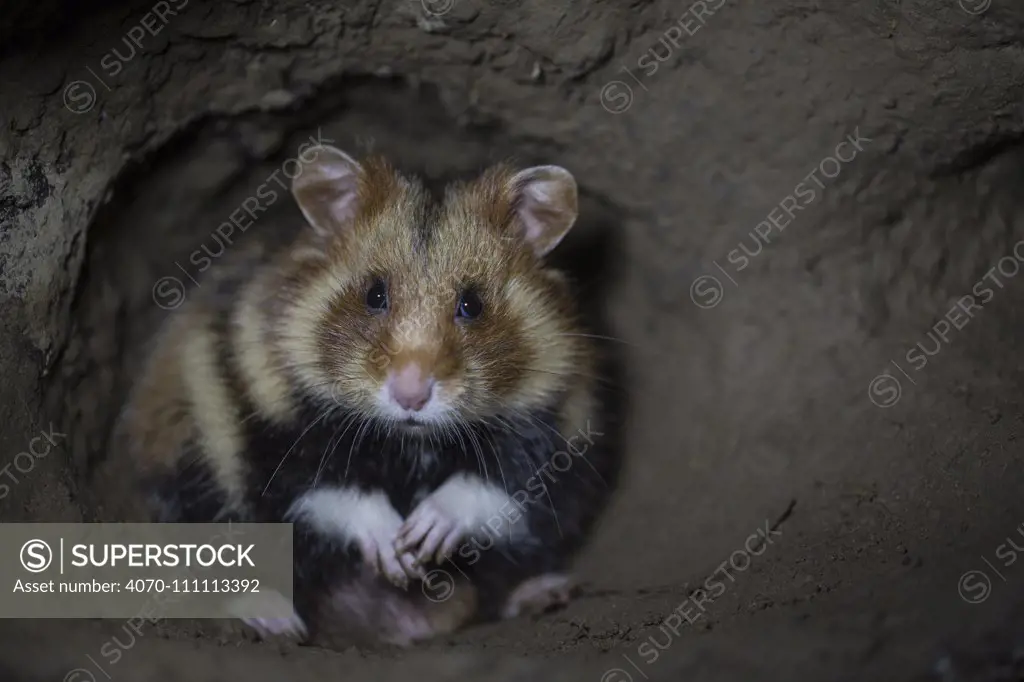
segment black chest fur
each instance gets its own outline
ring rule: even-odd
[[[251,508],[261,521],[280,521],[291,504],[304,493],[324,486],[344,486],[384,492],[400,515],[407,516],[419,500],[458,472],[470,472],[512,494],[537,472],[560,442],[555,426],[541,414],[498,429],[480,424],[419,435],[353,414],[337,411],[325,416],[321,407],[307,404],[293,426],[281,427],[255,417],[247,421],[245,434]]]

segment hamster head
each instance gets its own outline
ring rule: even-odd
[[[333,406],[416,433],[470,422],[525,415],[552,408],[572,385],[588,375],[589,345],[577,331],[574,302],[562,274],[546,267],[543,259],[570,230],[577,217],[577,186],[571,173],[557,166],[539,166],[517,172],[504,166],[493,167],[472,182],[448,186],[441,202],[432,199],[418,180],[401,175],[379,158],[360,163],[339,150],[323,146],[293,181],[292,192],[311,229],[306,231],[289,255],[292,276],[286,292],[287,311],[279,325],[287,365],[293,368],[302,390],[327,410]]]

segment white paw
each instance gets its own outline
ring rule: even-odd
[[[419,565],[432,559],[440,563],[453,552],[464,537],[464,528],[458,520],[432,497],[428,497],[418,505],[399,530],[395,544],[397,552],[412,552]]]
[[[356,534],[355,541],[361,552],[365,562],[375,575],[383,574],[390,583],[407,590],[410,578],[423,578],[423,571],[417,564],[413,555],[407,552],[399,552],[395,546],[395,541],[398,530],[397,523],[393,530],[386,530],[379,526],[375,529],[378,533],[368,532],[361,532]]]
[[[564,606],[570,602],[575,585],[571,577],[563,574],[550,573],[538,576],[527,580],[520,584],[509,596],[504,607],[502,614],[504,618],[513,618],[525,613],[539,614],[553,608]]]

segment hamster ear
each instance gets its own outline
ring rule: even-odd
[[[316,147],[316,156],[311,162],[303,164],[301,171],[292,181],[292,193],[305,218],[319,235],[334,234],[354,217],[357,207],[358,184],[362,168],[356,160],[338,149],[330,146]]]
[[[529,168],[514,175],[510,181],[513,209],[524,227],[524,237],[538,256],[544,256],[555,248],[575,223],[578,213],[578,195],[576,182],[572,174],[563,168],[549,165]]]

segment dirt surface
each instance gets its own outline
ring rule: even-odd
[[[21,465],[0,501],[3,521],[91,519],[123,490],[92,475],[105,461],[110,424],[154,327],[202,275],[189,259],[227,218],[314,135],[356,154],[382,151],[403,168],[439,179],[465,175],[504,157],[569,167],[582,186],[582,218],[562,257],[588,279],[584,299],[599,303],[624,365],[627,470],[614,504],[578,565],[585,592],[565,611],[483,627],[407,651],[311,648],[257,642],[205,622],[165,621],[131,637],[121,622],[3,620],[0,677],[14,681],[420,679],[637,681],[886,680],[969,682],[1021,679],[1024,641],[1024,562],[1006,560],[1009,537],[1024,545],[1020,338],[1024,320],[1024,233],[1024,6],[1004,0],[816,0],[668,2],[457,0],[175,2],[187,5],[133,45],[125,39],[154,5],[86,3],[63,12],[54,1],[14,2],[0,40],[0,297],[0,463],[11,462],[37,432],[53,425],[68,438],[49,456]],[[283,195],[239,241],[294,228],[300,215]],[[724,591],[698,608],[690,594],[716,576]],[[98,653],[115,636],[125,654],[113,665]],[[968,294],[977,305],[966,317],[953,309]],[[771,542],[748,544],[761,529]]]

